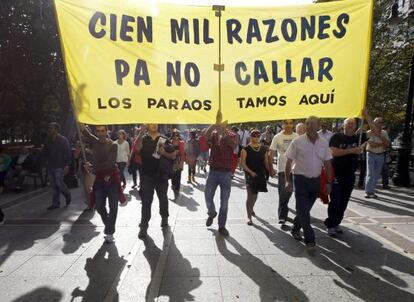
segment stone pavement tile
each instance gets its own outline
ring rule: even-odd
[[[59,230],[59,234],[55,240],[53,241],[46,247],[37,253],[37,255],[63,255],[67,254],[76,255],[80,255],[86,251],[89,246],[94,241],[103,229],[102,227],[96,227],[92,225],[88,226],[80,226],[74,225],[71,227],[63,227]]]
[[[217,235],[215,239],[215,247],[219,254],[237,254],[235,255],[252,254],[256,255],[258,254],[262,254],[262,251],[260,247],[257,242],[253,239],[248,238],[244,237],[238,238],[232,237],[231,233],[229,238],[224,238],[220,235]]]
[[[201,278],[198,276],[193,277],[164,277],[162,280],[160,289],[158,295],[159,297],[158,302],[173,301],[180,301],[215,302],[222,301],[220,286],[220,282],[218,277],[203,277]]]
[[[60,277],[75,263],[79,256],[75,255],[75,256],[66,255],[64,256],[35,256],[31,258],[10,275],[13,276],[27,276],[27,278],[34,278],[38,276],[51,276]]]
[[[408,237],[414,241],[414,224],[395,224],[389,223],[391,224],[387,225],[388,227],[397,232],[402,234],[407,237]],[[414,222],[414,216],[413,218],[412,216],[413,222]]]
[[[414,276],[407,276],[401,277],[399,284],[394,284],[382,278],[374,277],[369,275],[359,276],[352,275],[352,276],[343,280],[339,278],[334,278],[334,282],[340,287],[344,289],[353,301],[363,302],[364,301],[387,302],[391,301],[406,302],[414,301]]]
[[[129,274],[134,275],[138,277],[146,278],[154,276],[158,277],[162,277],[163,272],[162,271],[160,276],[155,275],[156,271],[155,270],[157,266],[158,262],[160,258],[160,253],[158,254],[146,254],[138,253],[128,268]]]
[[[215,235],[205,226],[199,226],[189,225],[185,226],[181,225],[176,225],[173,230],[175,240],[188,239],[208,239],[213,237]]]
[[[239,277],[220,277],[220,281],[223,297],[223,301],[288,301],[282,288],[280,285],[279,278],[273,277],[251,276],[250,277],[244,276]]]
[[[0,254],[0,277],[6,277],[21,266],[31,258],[33,257],[33,255],[27,254],[20,255],[8,254]]]
[[[62,301],[63,294],[61,290],[56,289],[54,285],[56,281],[57,277],[46,277],[39,275],[35,278],[23,278],[20,276],[11,276],[3,278],[0,278],[0,285],[1,301],[8,301],[31,302],[38,301],[51,302]]]
[[[175,240],[175,248],[169,249],[169,255],[178,255],[180,254],[185,256],[190,255],[215,255],[216,253],[215,245],[212,238],[207,238],[203,239],[185,239]]]
[[[20,226],[2,226],[0,229],[0,253],[11,254],[9,253],[18,254],[35,254],[44,248],[59,236],[59,226],[32,226],[28,227]]]
[[[137,236],[138,230],[134,227],[117,227],[114,236],[115,241],[113,246],[116,246],[118,254],[126,257],[131,250],[134,245],[138,242],[140,242]],[[85,251],[81,254],[84,256],[93,257],[100,248],[105,244],[104,237],[103,228],[99,229],[96,231],[101,231],[87,247]]]
[[[285,282],[281,285],[289,301],[316,301],[321,302],[344,301],[352,301],[348,294],[339,286],[338,286],[330,276],[296,276],[287,278]]]
[[[257,238],[256,241],[262,252],[261,253],[265,255],[281,254],[300,255],[304,253],[305,248],[304,244],[292,238],[290,234],[281,238],[273,239],[273,240]]]
[[[103,301],[109,289],[114,281],[116,277],[112,274],[107,275],[101,274],[90,273],[89,275],[69,276],[65,276],[57,280],[52,286],[60,291],[61,291],[63,296],[61,301],[83,301]]]
[[[125,268],[127,260],[121,256],[117,253],[116,249],[107,245],[109,244],[104,244],[100,250],[92,257],[84,256],[83,255],[76,259],[72,265],[64,271],[64,277],[77,277],[86,275],[91,276],[98,278],[101,276],[113,275],[117,274]],[[64,258],[69,256],[63,256]]]
[[[245,222],[247,221],[243,219],[241,224],[227,224],[226,227],[230,234],[230,236],[238,240],[252,240],[253,236],[251,232],[251,226],[248,226]]]
[[[366,255],[357,257],[353,257],[351,253],[341,261],[347,264],[355,260],[354,265],[358,265],[361,270],[369,271],[372,275],[373,274],[380,276],[385,276],[389,275],[402,276],[406,275],[410,276],[414,276],[414,260],[404,254],[396,253],[398,252],[389,251],[389,253],[374,254],[370,256]]]
[[[216,277],[220,275],[215,255],[189,255],[185,256],[181,255],[172,255],[170,254],[167,259],[166,267],[164,269],[164,277],[195,277],[199,276],[208,277]]]
[[[123,281],[122,285],[118,289],[118,296],[119,302],[144,302],[148,301],[146,298],[151,286],[152,282],[157,280],[146,277],[141,277],[135,274],[128,274]]]
[[[304,252],[303,256],[297,257],[286,255],[276,254],[278,255],[266,255],[264,256],[269,266],[274,271],[279,274],[283,277],[294,277],[307,276],[312,279],[315,276],[328,276],[333,275],[334,264],[333,264],[325,257],[319,253],[319,251],[314,252],[316,253],[310,254]]]
[[[234,277],[249,276],[254,277],[258,276],[265,277],[269,277],[274,276],[274,274],[271,267],[267,265],[267,261],[263,255],[246,255],[228,254],[223,255],[218,255],[217,257],[219,277]]]

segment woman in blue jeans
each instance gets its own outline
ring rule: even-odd
[[[375,189],[378,179],[380,178],[384,163],[385,153],[390,143],[388,135],[385,130],[381,130],[383,121],[380,117],[374,118],[373,124],[370,123],[371,130],[367,132],[367,151],[366,156],[367,160],[367,170],[365,190],[366,193],[365,198],[376,198]]]

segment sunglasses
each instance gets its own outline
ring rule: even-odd
[[[256,133],[257,134],[252,134],[251,137],[260,137],[260,134]]]

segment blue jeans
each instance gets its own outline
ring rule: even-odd
[[[231,188],[231,172],[219,171],[214,170],[210,169],[206,184],[204,193],[209,216],[212,216],[216,214],[214,199],[215,192],[218,186],[220,186],[220,209],[219,213],[218,222],[219,227],[225,227],[227,218],[228,208],[228,201],[230,196]]]
[[[52,204],[58,206],[60,205],[60,201],[59,198],[61,193],[63,194],[67,201],[69,199],[71,194],[69,190],[64,182],[64,169],[62,168],[58,168],[56,169],[49,169],[49,174],[51,179],[51,183],[53,194]]]
[[[385,158],[383,153],[379,154],[371,153],[372,152],[367,152],[367,170],[365,190],[366,193],[373,193],[375,192],[375,188],[378,180],[381,175],[384,163],[384,158]]]
[[[310,212],[317,197],[318,197],[320,189],[320,177],[312,178],[308,178],[304,176],[300,175],[293,175],[293,185],[296,201],[296,216],[294,220],[292,232],[299,232],[302,227],[304,234],[305,243],[315,243],[315,237],[313,229],[310,223]]]

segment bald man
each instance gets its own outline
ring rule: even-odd
[[[328,206],[328,217],[325,221],[329,237],[334,235],[344,233],[339,226],[342,221],[346,209],[355,183],[355,174],[358,164],[358,155],[362,152],[362,148],[359,145],[359,140],[358,135],[355,134],[356,126],[356,122],[354,118],[348,118],[344,120],[343,132],[334,133],[329,143],[333,157],[332,163],[335,175],[335,179],[332,184],[332,188],[330,196],[330,202]]]
[[[287,161],[285,169],[286,187],[286,191],[294,191],[296,202],[296,214],[292,231],[292,236],[297,240],[302,240],[299,229],[303,229],[305,244],[310,251],[315,249],[315,235],[310,223],[310,212],[314,203],[318,196],[320,189],[320,177],[323,165],[325,166],[327,178],[331,180],[331,162],[332,156],[328,142],[317,133],[321,124],[316,116],[311,116],[306,119],[305,126],[305,134],[300,136],[292,141],[286,152]],[[331,191],[331,185],[328,181],[327,188],[328,195]]]

